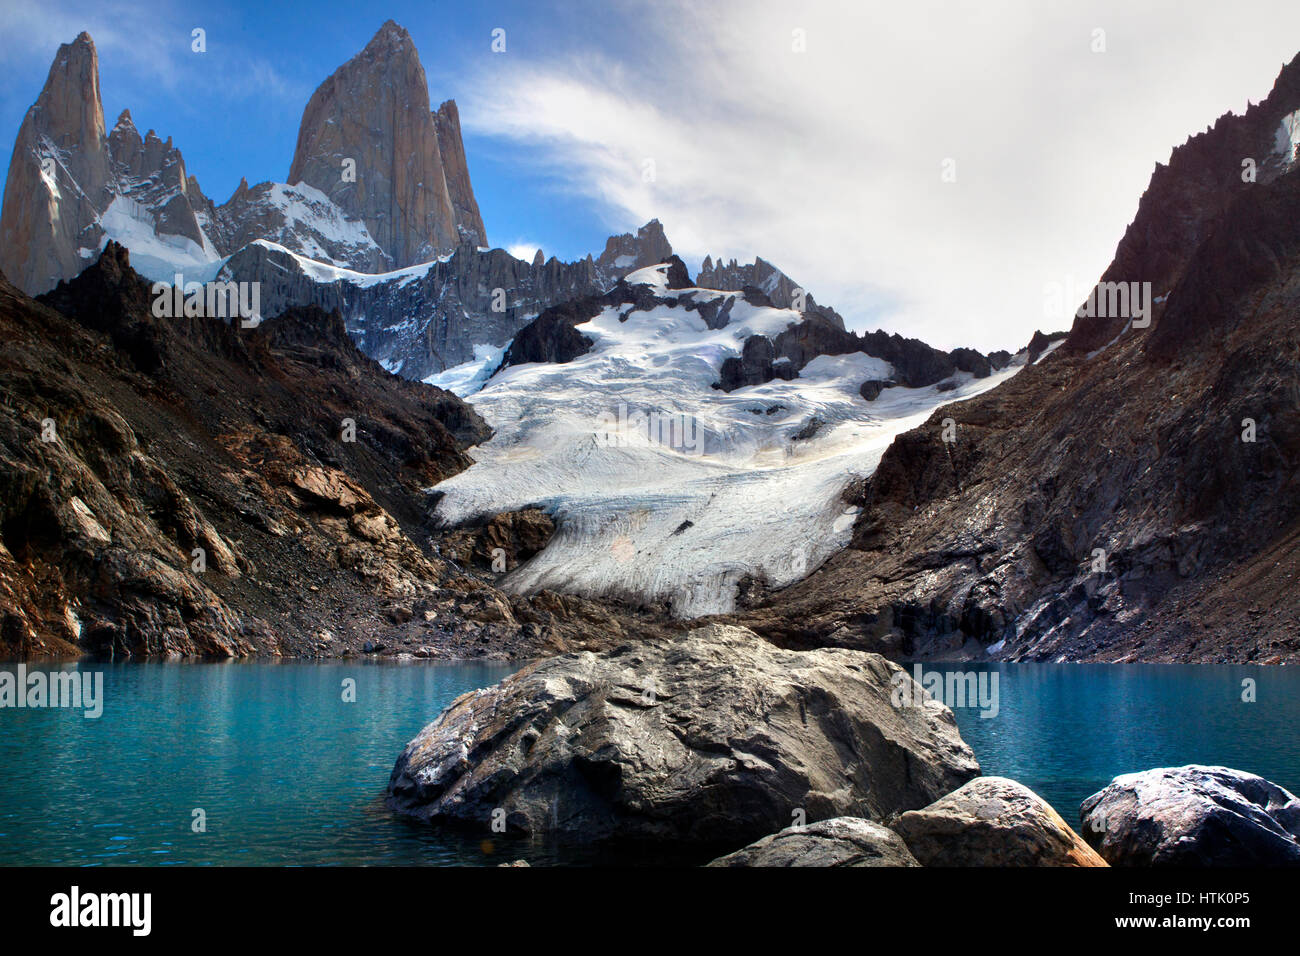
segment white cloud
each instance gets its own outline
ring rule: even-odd
[[[531,262],[540,247],[539,245],[525,241],[520,240],[506,246],[506,251],[511,255],[519,259]]]
[[[1087,11],[1037,2],[906,4],[733,2],[628,4],[625,48],[592,36],[543,59],[497,58],[467,85],[461,116],[475,131],[505,138],[551,165],[571,190],[599,205],[619,232],[658,216],[682,256],[768,257],[859,327],[878,325],[944,346],[1017,347],[1037,328],[1063,325],[1044,314],[1044,287],[1053,282],[1091,283],[1107,264],[1157,160],[1226,111],[1263,97],[1300,36],[1300,5],[1290,2],[1090,4]],[[956,182],[941,181],[941,162],[956,160]],[[1106,53],[1091,51],[1096,28],[1106,30]],[[805,30],[807,52],[792,51],[793,30]]]

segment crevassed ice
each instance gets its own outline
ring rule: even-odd
[[[894,436],[923,422],[937,406],[987,390],[1017,371],[1014,367],[981,380],[959,373],[955,390],[891,388],[868,404],[857,391],[865,380],[891,378],[889,363],[861,353],[815,358],[794,381],[775,381],[726,393],[711,388],[723,359],[739,354],[747,336],[775,335],[800,317],[790,310],[756,307],[738,298],[728,327],[710,331],[696,313],[663,305],[619,321],[618,309],[609,308],[577,330],[595,341],[591,351],[566,364],[532,364],[506,369],[468,399],[496,431],[491,440],[471,450],[475,465],[439,485],[438,517],[452,523],[536,504],[556,518],[558,530],[544,551],[503,578],[504,587],[525,594],[542,588],[650,602],[667,602],[678,617],[733,611],[739,583],[748,575],[780,588],[804,576],[849,542],[855,514],[839,498],[849,480],[872,473]],[[726,295],[712,290],[683,290],[672,295],[705,298]],[[458,384],[476,376],[468,366],[458,371]]]
[[[474,359],[426,377],[423,381],[450,391],[462,398],[473,394],[482,388],[494,371],[498,368],[510,342],[502,346],[493,346],[489,344],[477,344],[473,345]]]

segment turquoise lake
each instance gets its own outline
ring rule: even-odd
[[[523,856],[534,862],[618,862],[514,839],[444,831],[398,819],[382,803],[388,776],[403,745],[458,694],[500,681],[514,667],[497,664],[233,662],[221,664],[152,663],[79,665],[104,674],[104,714],[89,720],[76,710],[0,708],[0,865],[396,865],[429,864],[493,865]],[[1007,664],[967,668],[998,677],[998,714],[985,720],[977,707],[955,708],[958,724],[986,773],[1016,778],[1050,801],[1071,825],[1077,825],[1079,802],[1121,772],[1188,763],[1217,763],[1260,774],[1295,792],[1300,791],[1300,668],[1211,666]],[[1255,681],[1255,702],[1243,702],[1243,679]],[[344,680],[355,680],[356,702],[344,702]],[[206,832],[193,832],[196,809],[204,812]]]

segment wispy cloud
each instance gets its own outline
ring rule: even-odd
[[[107,60],[144,83],[159,85],[171,95],[183,94],[193,62],[191,31],[196,27],[211,28],[168,7],[147,7],[131,2],[105,2],[90,4],[42,3],[0,5],[0,35],[23,38],[21,43],[0,43],[0,65],[21,70],[25,76],[43,75],[56,49],[84,31],[92,35],[103,66]],[[219,29],[211,31],[210,44],[221,44],[220,57],[208,62],[209,76],[219,82],[222,95],[235,98],[256,97],[302,101],[311,90],[287,78],[271,62],[252,53],[247,44],[224,43]]]
[[[1109,259],[1157,159],[1229,108],[1243,109],[1248,94],[1261,99],[1300,33],[1300,5],[1250,1],[1230,8],[1207,3],[1093,4],[1087,12],[1030,2],[917,4],[726,2],[702,6],[681,2],[628,3],[623,42],[593,37],[536,60],[510,54],[471,78],[461,117],[477,131],[523,147],[575,193],[605,209],[612,227],[627,229],[657,215],[682,254],[771,259],[858,324],[880,325],[946,345],[1017,347],[1035,328],[1061,324],[1043,313],[1047,283],[1095,280]],[[1105,52],[1093,52],[1096,29],[1105,30]]]

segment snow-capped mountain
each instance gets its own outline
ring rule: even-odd
[[[61,279],[73,277],[90,264],[110,237],[119,236],[140,247],[141,259],[152,259],[154,252],[191,267],[217,258],[218,252],[199,224],[200,211],[209,206],[170,139],[164,142],[151,130],[143,139],[125,111],[110,134],[106,129],[100,97],[97,54],[89,34],[81,33],[72,43],[61,46],[52,64],[44,88],[20,127],[8,173],[0,222],[0,270],[28,293],[44,292]]]
[[[261,312],[270,317],[294,305],[338,309],[359,346],[397,374],[418,380],[474,358],[477,350],[500,348],[547,306],[603,291],[628,272],[667,259],[673,251],[658,221],[609,239],[602,254],[567,263],[538,254],[531,263],[486,246],[486,233],[470,183],[456,105],[450,100],[431,112],[424,70],[408,32],[389,20],[362,51],[323,82],[304,112],[288,184],[242,182],[227,202],[219,205],[204,195],[176,147],[150,130],[141,138],[128,111],[105,133],[96,50],[88,33],[60,48],[39,98],[25,117],[11,161],[0,223],[0,270],[22,289],[36,295],[81,272],[111,239],[128,248],[138,273],[154,281],[208,282],[216,278],[259,283]]]
[[[221,249],[238,250],[252,242],[267,241],[282,246],[310,259],[341,268],[370,273],[387,271],[390,261],[387,254],[370,234],[364,222],[348,216],[320,190],[301,181],[292,187],[281,183],[262,183],[250,188],[243,179],[228,202],[213,210],[205,228]]]
[[[903,376],[889,361],[863,351],[778,357],[787,371],[759,384],[721,389],[725,368],[761,343],[796,342],[803,327],[825,320],[774,305],[757,290],[737,293],[697,287],[679,261],[635,271],[608,294],[548,311],[504,350],[482,350],[479,359],[429,380],[461,392],[496,431],[492,438],[469,452],[476,462],[469,470],[436,486],[437,516],[453,525],[532,505],[551,513],[559,528],[544,550],[505,578],[506,586],[524,594],[544,589],[667,605],[683,618],[730,611],[742,589],[758,585],[780,587],[802,577],[849,541],[857,509],[845,505],[840,495],[853,480],[870,474],[894,436],[923,422],[938,406],[987,390],[1019,370],[1021,361],[980,378],[949,364],[949,374],[922,387],[883,387],[872,401],[864,397],[864,382],[894,383]]]
[[[321,84],[305,110],[287,183],[242,184],[226,203],[219,205],[203,194],[196,179],[188,175],[179,149],[150,130],[141,138],[127,110],[107,133],[100,93],[97,51],[87,32],[60,47],[41,93],[23,121],[11,160],[0,219],[0,269],[19,287],[35,295],[81,272],[112,238],[131,250],[133,263],[146,278],[169,282],[178,271],[189,281],[211,280],[223,260],[255,240],[268,240],[309,259],[370,274],[428,261],[463,244],[484,245],[487,237],[470,184],[455,102],[430,110],[426,77],[409,34],[389,20],[363,50]]]

